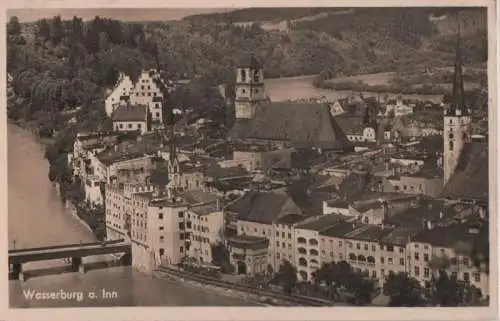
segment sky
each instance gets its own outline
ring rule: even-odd
[[[156,21],[179,20],[189,15],[210,13],[215,12],[224,12],[234,10],[227,8],[140,8],[94,8],[96,9],[86,8],[81,9],[73,8],[66,8],[62,9],[50,8],[39,8],[35,9],[9,9],[7,12],[8,17],[17,16],[21,22],[30,22],[45,18],[51,18],[60,13],[63,20],[72,19],[75,15],[86,20],[90,20],[97,16],[104,18],[111,18],[124,21]]]

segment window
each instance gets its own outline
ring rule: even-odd
[[[159,255],[162,256],[164,255],[165,250],[162,248],[160,248],[159,251]]]
[[[165,227],[161,226],[160,225],[159,230],[164,230],[164,228]]]
[[[338,246],[341,247],[342,247],[342,241],[338,241]]]
[[[475,282],[480,282],[481,280],[481,276],[479,272],[476,272],[472,275],[474,275],[474,278]]]
[[[405,264],[404,259],[405,258],[401,258],[400,261],[400,265],[404,265]]]
[[[291,233],[288,233],[288,239],[291,239]]]
[[[310,239],[309,242],[310,245],[318,245],[318,241],[315,239]]]
[[[179,249],[180,253],[183,253],[184,252],[184,248],[181,246]]]
[[[388,258],[388,264],[392,264],[391,265],[393,264],[393,259],[392,258]]]
[[[367,251],[368,251],[368,244],[365,244],[364,246],[364,250]]]
[[[302,237],[299,237],[298,239],[298,243],[302,243],[303,244],[307,243],[306,239]],[[277,236],[279,236],[279,234],[277,231]]]
[[[399,248],[399,253],[404,253],[404,248],[402,247]]]
[[[463,260],[463,264],[466,266],[470,265],[469,264],[469,259],[468,258],[464,258]]]
[[[376,249],[376,245],[372,245],[372,251],[374,251],[375,253]]]
[[[285,238],[285,232],[282,232],[281,234],[282,238]]]
[[[360,244],[360,243],[356,243],[356,247],[359,251],[361,247]]]
[[[158,112],[156,112],[156,117],[160,117],[160,113]]]
[[[430,273],[429,268],[425,267],[427,268],[424,268],[424,277],[429,277]]]
[[[457,265],[457,259],[455,258],[451,258],[451,260],[450,260],[452,265]]]
[[[317,250],[313,249],[310,250],[310,255],[317,256],[319,254]]]
[[[372,278],[376,278],[377,277],[376,272],[374,269],[372,272]]]
[[[257,232],[257,228],[254,228],[254,232]]]
[[[159,213],[158,216],[159,219],[163,219],[163,213]]]
[[[280,259],[280,253],[277,253],[276,256],[277,259]]]
[[[387,250],[389,252],[393,252],[394,250],[393,246],[391,245],[387,245],[386,251]]]
[[[241,81],[244,81],[242,82],[246,81],[246,75],[245,70],[241,69],[243,70],[240,70],[240,73]]]
[[[276,237],[278,237],[279,239],[279,235],[280,235],[278,231],[276,233]]]
[[[122,129],[123,129],[123,124],[119,124],[119,128]]]
[[[454,145],[453,141],[450,141],[449,144],[449,150],[453,150],[454,146]]]
[[[352,242],[349,242],[349,248],[352,249],[353,247],[353,246]]]
[[[383,265],[385,260],[384,258],[385,257],[381,257],[380,260]]]
[[[140,124],[137,125],[138,129],[141,129],[142,125],[143,124],[138,123]]]
[[[468,272],[464,272],[464,280],[465,282],[469,282],[470,280],[470,276]]]
[[[429,254],[425,253],[424,256],[424,261],[427,262],[429,261]]]
[[[350,254],[349,255],[349,260],[354,261],[356,260],[356,255],[352,253]]]
[[[184,212],[180,211],[179,213],[178,211],[178,216],[179,218],[183,218],[184,216]]]
[[[286,248],[286,243],[284,242],[282,242],[282,248]]]
[[[419,268],[420,267],[415,267],[415,275],[418,276],[419,276],[420,271]]]
[[[279,241],[276,241],[276,247],[279,247],[280,244]]]
[[[417,254],[416,252],[414,256],[416,261],[420,260],[419,259],[419,254],[417,251]]]
[[[129,123],[128,126],[129,130],[130,129],[132,128],[132,124]]]

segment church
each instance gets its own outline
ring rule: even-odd
[[[334,151],[339,152],[352,151],[353,147],[331,113],[328,104],[313,103],[273,102],[266,96],[263,67],[255,57],[252,56],[243,63],[238,66],[237,70],[235,92],[235,122],[229,134],[229,138],[233,141],[248,144],[266,144],[273,149],[287,148],[302,149],[315,149],[321,151]]]
[[[487,204],[489,195],[488,146],[487,142],[482,142],[472,141],[471,135],[472,115],[472,111],[466,102],[465,95],[461,57],[460,52],[460,43],[458,38],[457,45],[455,67],[451,99],[444,109],[444,129],[443,133],[444,145],[443,159],[444,175],[444,188],[442,196],[452,199]]]

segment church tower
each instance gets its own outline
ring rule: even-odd
[[[252,55],[248,60],[238,66],[237,70],[235,92],[235,119],[252,119],[255,114],[255,109],[257,104],[267,100],[264,85],[264,79],[263,68],[256,58]]]
[[[465,144],[471,141],[471,111],[466,105],[462,69],[462,64],[460,52],[460,31],[458,31],[455,67],[453,82],[452,93],[449,103],[445,105],[444,114],[444,131],[443,135],[444,141],[444,184],[446,184],[455,171],[462,150]]]

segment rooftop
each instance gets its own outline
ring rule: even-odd
[[[344,217],[337,215],[323,215],[315,217],[309,219],[305,222],[296,226],[297,229],[304,229],[309,230],[322,231],[342,221]]]
[[[262,192],[252,190],[246,193],[242,196],[226,207],[226,211],[236,213],[239,220],[258,222],[266,224],[270,224],[277,219],[288,214],[301,214],[301,210],[299,207],[285,191],[279,190],[278,191]]]
[[[111,117],[113,121],[146,121],[148,116],[148,110],[147,106],[143,105],[124,105],[119,107],[112,113]]]
[[[316,147],[331,150],[352,150],[352,146],[340,127],[331,115],[327,104],[296,103],[284,102],[271,102],[257,105],[255,115],[252,119],[237,119],[234,124],[229,135],[233,140],[242,139],[255,139],[285,141],[289,142],[298,147]]]
[[[347,222],[339,222],[339,223],[329,227],[324,230],[323,230],[319,233],[324,236],[333,237],[342,237],[348,233],[352,232],[353,231],[358,227],[361,225],[359,223]]]
[[[340,115],[335,117],[335,119],[339,125],[346,135],[362,135],[363,133],[364,128],[367,127],[363,122],[363,118],[358,116],[357,116]]]
[[[433,229],[424,231],[413,238],[413,242],[425,243],[433,245],[433,246],[449,248],[456,248],[462,244],[467,244],[471,246],[479,238],[484,236],[483,234],[488,234],[488,228],[482,228],[479,230],[480,234],[471,233],[471,226],[468,224],[452,224],[444,227],[437,227]]]
[[[460,155],[457,166],[454,173],[446,184],[441,196],[453,199],[471,199],[484,201],[488,201],[489,183],[488,160],[488,144],[479,142],[475,142],[465,144]]]
[[[274,223],[276,224],[291,225],[299,222],[304,220],[308,218],[309,217],[299,214],[289,214],[276,219]]]
[[[380,241],[384,237],[390,233],[393,229],[385,229],[379,226],[371,225],[360,225],[351,232],[346,233],[344,236],[345,238],[358,240],[369,241]]]

